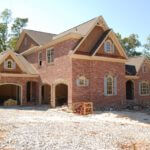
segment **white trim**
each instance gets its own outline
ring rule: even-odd
[[[0,87],[2,85],[15,85],[20,87],[20,94],[19,92],[20,96],[20,99],[19,97],[20,101],[20,105],[24,104],[23,103],[23,98],[22,100],[23,96],[23,90],[22,92],[23,86],[21,84],[15,83],[0,83]]]
[[[0,73],[0,76],[9,77],[39,77],[41,75],[31,74],[20,74],[6,73]]]
[[[85,60],[83,59],[88,60],[95,60],[102,61],[115,62],[125,63],[126,61],[126,59],[112,58],[108,57],[96,56],[89,56],[77,54],[71,54],[70,57],[73,58],[77,59],[81,59]]]
[[[130,75],[126,75],[125,78],[130,79],[139,79],[139,76],[135,76],[131,75],[130,77]]]

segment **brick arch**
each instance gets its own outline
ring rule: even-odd
[[[14,85],[19,87],[20,88],[19,93],[20,105],[24,104],[23,103],[23,86],[21,84],[15,83],[11,82],[13,83],[8,83],[4,82],[6,83],[0,83],[0,86],[7,85]]]
[[[67,105],[68,103],[68,81],[64,79],[60,79],[62,78],[55,80],[52,85],[52,91],[51,89],[52,94],[51,92],[52,97],[51,100],[51,105],[52,107],[56,107],[57,103],[57,96],[56,98],[57,94],[56,96],[57,92],[55,91],[59,91],[57,89],[59,85],[65,85],[63,86],[67,87]]]

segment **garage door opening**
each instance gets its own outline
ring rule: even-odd
[[[64,84],[60,84],[56,85],[55,93],[56,99],[56,106],[58,106],[67,105],[68,103],[68,86]]]
[[[0,85],[0,105],[4,105],[4,102],[8,100],[8,99],[12,99],[17,101],[17,105],[20,105],[21,103],[21,87],[17,85],[11,84],[2,84],[4,85]]]
[[[46,84],[42,86],[42,91],[41,89],[42,95],[41,93],[42,97],[42,104],[50,104],[51,94],[51,86],[47,84]]]

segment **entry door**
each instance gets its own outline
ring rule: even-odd
[[[129,100],[133,100],[134,98],[134,86],[133,82],[129,80],[129,81],[126,82],[126,99]]]

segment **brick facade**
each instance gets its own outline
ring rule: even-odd
[[[120,51],[124,51],[120,48],[119,50],[119,43],[116,43],[116,38],[114,41],[111,36],[105,36],[111,31],[110,29],[106,32],[107,28],[103,21],[103,26],[95,25],[90,32],[80,38],[75,38],[73,37],[68,40],[66,40],[53,44],[50,46],[40,46],[43,48],[37,49],[29,54],[23,55],[29,63],[33,65],[37,72],[38,77],[21,77],[10,76],[8,71],[3,69],[3,63],[0,67],[1,73],[6,73],[6,76],[0,76],[0,84],[9,83],[18,84],[22,86],[22,103],[23,105],[27,104],[27,82],[32,81],[36,82],[37,86],[35,89],[34,94],[36,94],[38,103],[41,103],[42,99],[42,86],[45,85],[49,86],[49,90],[50,100],[50,105],[55,108],[56,104],[56,88],[58,84],[63,84],[67,85],[68,89],[68,105],[71,106],[75,102],[85,101],[94,103],[94,109],[98,109],[104,107],[117,107],[122,105],[126,103],[126,82],[131,79],[134,83],[134,102],[144,104],[149,103],[150,99],[150,96],[139,96],[139,82],[145,80],[150,82],[150,78],[149,76],[150,72],[148,63],[146,63],[146,67],[149,68],[147,72],[143,74],[141,70],[135,75],[139,78],[133,78],[133,76],[127,78],[126,73],[125,66],[126,56],[124,53],[120,53]],[[106,96],[104,90],[104,79],[106,75],[110,75],[116,79],[116,94],[112,95]],[[25,35],[20,47],[18,53],[21,53],[27,49],[33,46],[37,45],[30,36]],[[99,43],[103,41],[103,39],[111,41],[114,45],[114,53],[105,53],[104,48],[104,42],[99,48]],[[50,64],[47,63],[46,52],[47,48],[54,48],[54,62]],[[77,80],[80,76],[84,76],[89,82],[88,86],[82,87],[77,85]],[[39,66],[38,61],[38,56],[39,52],[42,52],[42,66]],[[10,73],[14,74],[22,74],[21,70],[17,67],[15,71]],[[98,48],[95,54],[95,56],[92,56],[94,48]],[[79,58],[71,57],[76,55],[82,57]],[[86,55],[86,59],[81,58]],[[25,45],[25,37],[27,41]],[[78,30],[76,27],[76,33]],[[102,34],[105,32],[105,35]],[[75,52],[75,54],[72,53]]]

